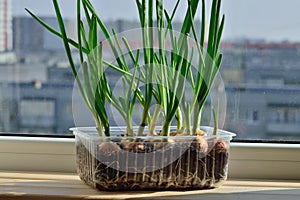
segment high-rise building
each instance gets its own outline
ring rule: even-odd
[[[32,18],[30,17],[18,16],[13,18],[13,47],[14,51],[18,53],[23,52],[32,52],[41,51],[43,47],[43,42],[44,38],[43,36],[44,30],[42,26]]]
[[[13,21],[13,48],[15,52],[20,53],[27,52],[32,52],[53,51],[55,52],[64,50],[63,42],[60,38],[54,35],[47,30],[33,18],[28,16],[15,16],[12,21]],[[76,28],[76,20],[65,19],[64,21],[68,37],[69,37],[75,40],[77,35]],[[46,17],[40,16],[41,19],[47,24],[57,30],[59,30],[59,26],[56,17]]]
[[[11,4],[11,0],[0,0],[0,52],[12,50],[12,21]]]

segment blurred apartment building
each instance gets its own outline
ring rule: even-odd
[[[0,52],[8,51],[12,49],[12,19],[11,8],[11,4],[10,0],[0,0]]]
[[[14,17],[12,21],[13,27],[13,48],[16,53],[24,54],[29,53],[38,53],[42,51],[60,51],[60,52],[64,50],[62,41],[56,36],[49,32],[40,25],[37,21],[30,17],[18,16],[20,17]],[[74,20],[70,20],[66,19],[65,22],[66,28],[68,32],[69,37],[76,39],[76,25]],[[59,26],[55,17],[41,17],[41,19],[51,26],[57,30],[59,30]]]
[[[253,139],[260,138],[289,139],[300,138],[300,56],[300,43],[278,42],[279,43],[258,42],[245,42],[237,44],[231,47],[227,45],[224,51],[224,60],[222,68],[222,74],[226,85],[227,103],[228,101],[227,114],[227,120],[224,128],[238,133],[238,138],[249,138]]]
[[[14,54],[11,51],[13,47],[12,25],[12,21],[11,4],[11,0],[0,0],[0,65],[4,64],[5,63],[10,63],[15,62],[16,59]]]
[[[11,30],[10,34],[11,38],[11,42],[10,49],[6,49],[6,53],[0,53],[0,92],[0,132],[7,132],[34,133],[64,133],[68,132],[68,127],[73,125],[71,98],[72,96],[73,80],[71,72],[68,67],[64,51],[63,45],[59,39],[49,33],[44,29],[32,18],[19,16],[10,19]],[[55,17],[46,17],[42,19],[49,24],[58,29],[58,25]],[[66,24],[68,28],[68,34],[73,38],[75,34],[72,33],[73,21],[66,20]],[[8,62],[9,57],[13,58]],[[7,6],[4,10],[8,10]],[[55,75],[59,72],[59,76]]]

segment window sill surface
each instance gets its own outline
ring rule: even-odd
[[[82,182],[77,175],[73,174],[44,173],[22,172],[4,172],[0,172],[0,199],[12,199],[16,200],[39,199],[49,200],[54,199],[58,200],[71,199],[155,199],[212,199],[216,200],[220,199],[225,200],[233,200],[237,199],[250,200],[256,199],[257,200],[279,199],[290,200],[298,200],[300,195],[300,181],[288,181],[248,180],[228,180],[225,185],[215,189],[207,190],[177,191],[140,191],[106,192],[94,190]]]

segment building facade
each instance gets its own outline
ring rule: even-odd
[[[11,5],[11,1],[9,0],[0,0],[0,52],[8,51],[12,50],[12,22]]]

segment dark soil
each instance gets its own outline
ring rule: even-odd
[[[126,141],[101,143],[100,145],[95,143],[84,144],[79,139],[76,144],[78,173],[81,179],[91,186],[103,190],[143,190],[148,189],[152,190],[189,189],[193,189],[212,188],[217,187],[227,179],[228,155],[229,148],[227,143],[220,139],[214,139],[206,140],[200,137],[191,142],[169,142],[147,141],[138,140],[130,142]],[[177,154],[182,156],[175,157]]]

